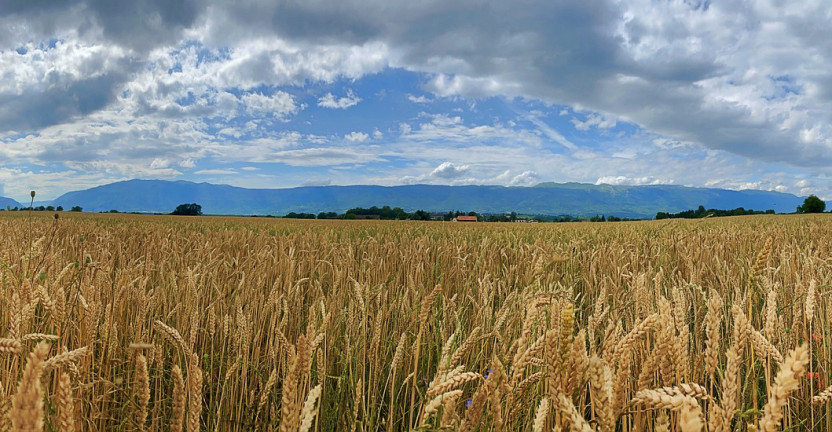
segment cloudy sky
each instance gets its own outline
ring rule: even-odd
[[[712,2],[708,0],[566,0],[562,1],[332,0],[277,1],[273,0],[5,0],[0,3],[0,194],[21,200],[34,188],[44,200],[68,191],[133,178],[184,180],[269,188],[334,184],[476,184],[533,185],[544,181],[625,184],[665,183],[738,189],[753,188],[832,197],[832,4],[827,0],[751,0]]]

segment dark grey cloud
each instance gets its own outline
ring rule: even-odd
[[[207,4],[199,0],[151,0],[133,1],[93,0],[89,5],[89,9],[97,18],[104,31],[104,36],[122,45],[145,49],[172,42],[177,43],[183,29],[191,27]]]
[[[91,162],[100,159],[106,148],[99,143],[94,141],[91,137],[80,137],[80,138],[62,141],[60,146],[49,146],[44,148],[36,157],[41,161],[51,163],[59,163],[64,161],[87,162]]]
[[[44,89],[12,96],[0,97],[0,129],[7,130],[30,131],[61,123],[73,118],[87,115],[104,107],[113,99],[117,88],[124,78],[122,74],[112,74],[98,77],[69,82],[64,85],[49,86]]]
[[[79,2],[76,0],[5,0],[0,6],[0,13],[7,14],[35,14],[39,12],[54,10],[61,10]]]
[[[134,72],[140,69],[142,63],[129,56],[125,56],[118,50],[71,42],[66,43],[59,41],[47,46],[27,45],[20,55],[16,50],[0,51],[0,130],[8,131],[29,132],[87,116],[104,108],[114,101],[125,82],[131,78]]]
[[[515,72],[514,81],[539,81],[546,76],[560,80],[566,88],[589,89],[594,77],[604,76],[618,66],[617,38],[613,32],[619,12],[617,7],[601,0],[554,2],[447,2],[441,1],[399,2],[347,0],[338,2],[314,0],[310,1],[262,2],[249,1],[212,9],[211,20],[215,25],[212,29],[216,44],[228,37],[270,34],[305,44],[328,43],[361,44],[378,39],[390,45],[400,65],[419,70],[446,73],[460,73],[473,76],[488,76],[504,73],[508,68]]]
[[[371,14],[361,16],[355,14],[354,5],[338,2],[323,2],[312,1],[308,2],[276,2],[271,22],[278,33],[287,37],[319,42],[334,42],[359,44],[376,37],[383,33],[383,24]],[[346,15],[353,19],[344,19]]]
[[[197,19],[209,3],[201,0],[144,0],[140,1],[120,0],[32,0],[6,0],[0,4],[0,15],[14,21],[23,21],[32,33],[30,37],[60,38],[67,30],[73,30],[79,34],[91,35],[93,28],[99,28],[105,41],[141,51],[148,50],[160,45],[176,43],[180,40],[182,31],[193,26]]]

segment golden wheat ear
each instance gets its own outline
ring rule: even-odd
[[[40,342],[29,355],[22,378],[19,382],[17,391],[12,400],[12,407],[9,414],[14,431],[43,431],[43,403],[43,390],[41,382],[41,377],[45,360],[51,346],[45,342]]]
[[[322,385],[319,384],[311,390],[308,395],[304,404],[301,416],[301,422],[299,432],[308,432],[312,426],[317,413],[316,404],[322,392]]]
[[[134,391],[136,400],[135,411],[135,420],[139,430],[143,431],[147,422],[148,410],[148,405],[150,397],[150,390],[148,369],[146,357],[139,352],[136,356],[134,378]]]
[[[174,365],[171,374],[173,381],[172,408],[170,426],[172,432],[182,432],[185,418],[186,400],[186,396],[185,383],[183,377],[182,371],[179,365]]]
[[[75,432],[75,406],[72,392],[70,376],[66,372],[61,372],[58,383],[56,395],[56,400],[55,404],[57,408],[56,418],[55,422],[61,432]]]
[[[809,353],[807,344],[802,344],[790,352],[782,363],[773,383],[769,391],[769,398],[763,409],[764,414],[759,424],[759,430],[766,432],[777,430],[784,416],[783,410],[788,400],[789,395],[800,387],[802,377],[805,376],[806,370],[809,363]]]

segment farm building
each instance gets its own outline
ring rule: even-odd
[[[469,216],[461,215],[456,217],[451,221],[458,222],[477,222],[477,217],[475,216]]]

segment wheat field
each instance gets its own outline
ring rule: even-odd
[[[830,375],[832,220],[827,216],[760,216],[717,219],[578,224],[469,224],[364,221],[293,221],[274,219],[71,214],[52,215],[5,212],[0,221],[0,431],[185,431],[280,430],[642,431],[832,430]]]

